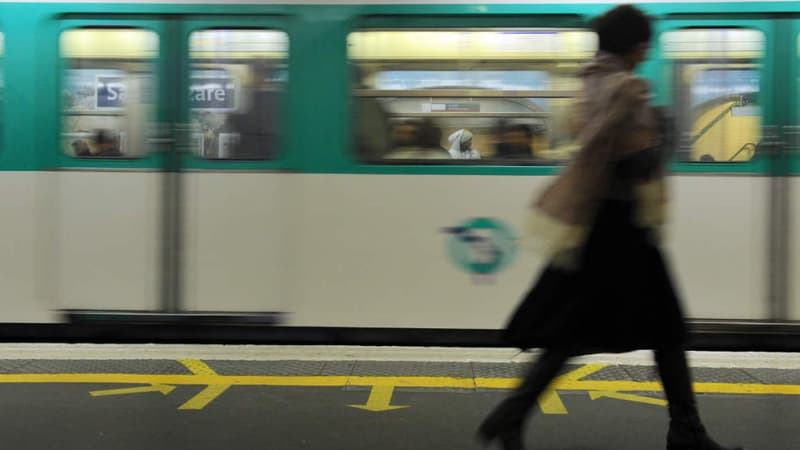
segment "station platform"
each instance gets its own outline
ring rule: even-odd
[[[5,448],[20,450],[151,449],[202,450],[220,449],[321,450],[480,449],[474,433],[481,420],[515,385],[534,354],[510,349],[292,346],[0,344],[0,424]],[[573,359],[540,402],[526,430],[527,447],[532,450],[639,450],[664,449],[668,421],[666,405],[650,351],[615,355],[595,355]],[[701,413],[710,432],[719,442],[741,445],[750,450],[800,450],[800,353],[689,353]]]

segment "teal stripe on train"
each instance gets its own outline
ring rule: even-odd
[[[187,168],[202,170],[230,169],[287,170],[314,173],[484,175],[546,175],[554,173],[554,167],[456,166],[373,166],[358,163],[348,156],[349,102],[345,40],[349,32],[362,26],[420,26],[473,27],[554,25],[554,15],[561,22],[578,24],[609,7],[603,4],[426,5],[259,5],[158,4],[2,3],[0,7],[0,29],[5,35],[5,51],[2,68],[5,85],[2,108],[0,171],[52,170],[72,168],[160,169],[167,164],[161,155],[130,161],[84,161],[67,158],[60,154],[58,131],[60,124],[59,97],[58,36],[65,20],[84,20],[97,23],[107,20],[153,20],[163,23],[166,43],[174,48],[183,19],[221,20],[252,25],[254,16],[263,15],[269,24],[276,24],[290,35],[290,81],[288,86],[287,137],[284,154],[278,161],[263,163],[230,162],[209,164],[192,162]],[[735,19],[764,19],[774,13],[800,13],[800,4],[793,2],[701,3],[645,3],[641,7],[661,19],[678,18],[685,21],[707,19],[724,20],[724,14],[735,14]],[[777,113],[768,120],[779,123],[797,119],[797,88],[793,76],[797,68],[797,53],[790,58],[772,58],[769,47],[766,62],[768,76],[780,85],[791,86],[792,93],[775,92],[773,109]],[[759,158],[750,164],[675,164],[678,172],[768,173],[770,165],[766,158]],[[797,35],[772,36],[769,42],[797,42]],[[161,110],[162,117],[179,117],[179,111],[165,107]],[[658,68],[651,64],[642,69],[646,76],[658,74]],[[664,101],[665,86],[656,84],[657,100]],[[185,68],[188,64],[185,59],[176,63]],[[165,65],[177,64],[170,60]]]

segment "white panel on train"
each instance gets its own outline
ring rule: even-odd
[[[160,173],[88,172],[69,171],[51,174],[55,179],[50,195],[54,196],[55,261],[49,278],[54,282],[58,309],[137,310],[158,310],[159,255]]]
[[[448,253],[448,242],[453,236],[446,231],[480,217],[507,224],[517,239],[526,216],[526,206],[533,192],[549,181],[548,177],[454,176],[309,175],[303,177],[306,204],[298,221],[301,238],[298,244],[300,277],[304,282],[297,286],[299,301],[294,304],[292,325],[311,326],[411,327],[496,329],[502,326],[515,305],[530,284],[542,263],[541,256],[522,249],[522,242],[516,241],[516,254],[508,266],[495,273],[483,276],[466,271]]]
[[[476,277],[462,270],[448,254],[446,228],[455,227],[471,218],[483,216],[507,223],[519,239],[530,196],[549,181],[550,177],[391,176],[357,176],[316,175],[304,177],[307,203],[300,220],[299,265],[305,283],[297,286],[302,300],[294,303],[292,325],[460,328],[495,329],[501,327],[540,269],[543,256],[524,249],[524,240],[518,241],[518,252],[510,266],[490,277]],[[672,195],[671,220],[667,236],[672,266],[690,318],[764,319],[768,313],[763,300],[766,293],[765,271],[761,269],[766,253],[767,178],[683,176],[670,178]],[[349,206],[345,212],[341,204],[345,198]]]
[[[667,235],[677,282],[687,310],[686,315],[692,318],[735,319],[766,319],[769,314],[766,301],[768,284],[766,267],[768,251],[768,201],[769,179],[765,177],[723,176],[686,176],[670,177],[671,197],[670,221]]]
[[[31,218],[37,216],[37,205],[42,205],[41,186],[46,174],[27,171],[25,172],[4,172],[0,180],[0,191],[7,194],[0,197],[0,208],[3,212],[2,227],[4,239],[0,241],[0,282],[4,293],[0,297],[0,308],[3,312],[3,322],[35,322],[44,323],[57,321],[58,317],[53,312],[53,298],[49,279],[43,277],[41,259],[46,243],[39,232],[49,224],[40,222],[34,227]]]
[[[266,173],[189,173],[184,175],[185,188],[184,205],[186,213],[184,251],[185,275],[185,308],[190,311],[260,312],[285,312],[288,307],[289,259],[289,221],[287,208],[292,208],[294,200],[286,186],[291,176]]]

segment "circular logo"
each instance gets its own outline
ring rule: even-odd
[[[472,274],[481,275],[494,274],[508,266],[514,259],[517,249],[517,240],[511,227],[499,220],[488,218],[472,218],[455,227],[444,229],[450,236],[447,241],[447,251],[451,260],[462,269]]]

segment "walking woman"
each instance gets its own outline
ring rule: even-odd
[[[665,144],[657,113],[648,103],[648,84],[631,72],[645,59],[651,37],[650,19],[639,10],[626,4],[609,11],[595,21],[593,27],[599,37],[599,53],[582,71],[583,87],[573,119],[581,149],[557,180],[534,202],[529,232],[547,239],[550,261],[511,319],[506,331],[506,341],[521,348],[544,347],[544,353],[530,368],[521,385],[488,416],[479,428],[478,436],[487,444],[497,439],[505,450],[523,449],[522,434],[523,422],[538,398],[571,356],[600,352],[622,352],[646,348],[655,350],[655,358],[669,405],[670,424],[667,439],[667,450],[734,450],[717,444],[707,435],[698,414],[684,350],[686,332],[683,313],[658,244],[665,203],[664,186]]]

